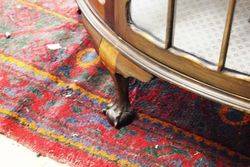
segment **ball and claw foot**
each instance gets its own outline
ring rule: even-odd
[[[82,12],[80,8],[78,8],[77,11],[78,14],[82,14]]]
[[[107,116],[108,120],[112,126],[113,125],[116,128],[120,128],[129,124],[136,118],[136,113],[133,111],[131,111],[129,105],[122,104],[116,103],[112,103],[108,105],[106,109],[103,110],[103,113]]]

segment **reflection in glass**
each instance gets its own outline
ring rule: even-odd
[[[146,38],[150,36],[162,43],[166,43],[166,36],[167,20],[168,4],[168,0],[131,0],[130,5],[130,17],[132,24],[143,32],[144,30],[144,36],[146,36]]]
[[[225,25],[228,6],[228,0],[176,0],[175,17],[173,36],[173,46],[184,51],[196,56],[197,57],[213,64],[217,64],[219,58]]]

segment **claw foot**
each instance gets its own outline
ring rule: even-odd
[[[136,116],[136,113],[133,111],[131,111],[129,105],[124,105],[117,103],[113,103],[109,105],[108,105],[107,109],[103,110],[103,113],[107,116],[108,120],[112,126],[113,125],[115,128],[119,128],[125,126],[129,124],[133,121]]]

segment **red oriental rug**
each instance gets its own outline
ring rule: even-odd
[[[187,167],[192,166],[200,167],[207,166],[250,166],[250,116],[225,106],[215,103],[175,86],[155,78],[149,83],[144,83],[131,79],[130,84],[130,97],[133,109],[138,112],[139,118],[130,125],[119,130],[112,128],[101,111],[114,97],[114,86],[110,76],[104,66],[100,63],[100,59],[93,48],[90,37],[87,33],[77,12],[77,4],[72,0],[0,0],[0,120],[0,132],[33,150],[45,156],[51,157],[61,162],[67,163],[72,166],[179,166]]]

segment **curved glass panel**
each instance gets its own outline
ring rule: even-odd
[[[226,62],[225,67],[229,69],[243,73],[250,75],[250,1],[248,0],[237,0],[232,28],[229,45]]]
[[[130,5],[130,13],[129,13],[132,24],[133,25],[137,28],[142,31],[141,35],[147,38],[150,36],[162,43],[165,44],[166,40],[167,19],[168,7],[168,0],[131,0]],[[143,34],[143,32],[145,33],[147,34]]]
[[[173,41],[173,46],[184,51],[193,55],[212,64],[217,64],[219,58],[225,25],[228,6],[228,0],[176,0],[175,16],[174,20]]]

